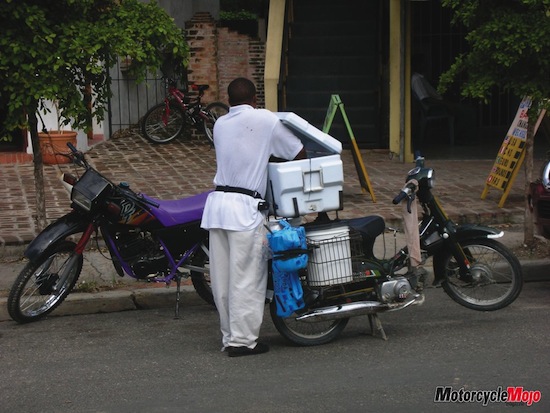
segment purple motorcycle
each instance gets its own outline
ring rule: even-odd
[[[8,301],[8,312],[16,322],[25,323],[37,320],[47,315],[63,302],[74,287],[82,270],[83,256],[94,232],[99,234],[109,252],[115,269],[120,276],[128,275],[134,278],[154,282],[177,283],[175,315],[178,316],[181,279],[190,277],[196,291],[202,299],[213,305],[208,266],[208,232],[200,228],[202,213],[208,192],[178,200],[157,200],[132,191],[127,183],[114,184],[88,164],[83,154],[70,145],[74,163],[86,169],[78,179],[70,174],[63,174],[63,184],[71,193],[72,211],[51,224],[38,235],[27,247],[25,254],[29,261],[20,273],[11,289]]]

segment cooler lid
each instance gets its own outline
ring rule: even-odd
[[[284,125],[293,131],[300,139],[304,145],[309,157],[313,157],[324,156],[330,154],[340,154],[342,150],[342,143],[336,139],[313,126],[304,119],[292,112],[276,112],[276,114]]]

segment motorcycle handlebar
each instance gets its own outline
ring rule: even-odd
[[[411,214],[411,209],[412,203],[415,198],[415,194],[417,187],[413,181],[409,181],[405,186],[400,192],[393,200],[393,204],[399,204],[403,199],[407,199],[407,211]]]
[[[83,154],[77,150],[77,148],[70,142],[68,142],[67,145],[71,151],[74,157],[74,161],[77,165],[82,166],[86,168],[88,168],[88,164],[85,159]]]
[[[405,186],[400,192],[393,200],[393,204],[398,204],[404,199],[414,194],[416,190],[416,186],[414,183],[410,182],[405,185]]]
[[[139,202],[141,202],[157,208],[159,207],[159,204],[153,201],[146,198],[142,194],[137,194],[128,187],[124,189],[122,186],[118,186],[112,185],[116,188],[127,196],[128,196]],[[75,157],[76,163],[83,166],[88,167],[88,165],[83,154],[77,150],[75,146],[72,143],[68,142],[67,145]]]
[[[393,199],[392,203],[396,205],[400,203],[403,199],[407,197],[408,195],[405,191],[401,190],[399,194]]]

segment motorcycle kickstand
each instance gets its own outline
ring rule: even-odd
[[[175,277],[176,281],[176,297],[175,312],[174,319],[179,319],[179,308],[180,298],[181,284],[181,280],[182,276],[178,273]]]
[[[387,341],[387,337],[380,320],[377,314],[373,314],[368,315],[371,332],[372,336],[376,336],[378,333],[382,339],[386,341]]]

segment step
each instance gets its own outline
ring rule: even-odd
[[[357,56],[359,45],[364,52],[372,51],[373,56],[376,52],[376,35],[372,34],[354,34],[347,36],[338,35],[329,37],[311,36],[296,36],[289,40],[289,54],[294,55],[302,56],[315,55],[344,56]]]
[[[378,13],[379,7],[378,2],[370,0],[356,1],[358,0],[340,0],[337,2],[325,0],[299,0],[293,2],[293,13],[295,21],[326,20],[344,20],[351,21],[360,19],[363,20],[370,18],[378,18]]]
[[[297,107],[323,107],[327,108],[330,102],[331,96],[334,94],[338,94],[345,108],[350,107],[370,107],[378,105],[378,94],[376,90],[351,91],[341,90],[313,91],[301,89],[289,89],[286,94],[287,100],[287,105],[291,105]]]
[[[289,73],[298,73],[312,75],[359,75],[364,73],[367,68],[372,67],[372,60],[365,56],[360,55],[358,56],[349,56],[336,58],[329,56],[289,56],[287,61]]]
[[[365,73],[358,75],[352,75],[340,77],[325,75],[297,74],[290,73],[286,80],[286,85],[289,90],[318,91],[329,91],[333,94],[342,91],[352,91],[354,90],[367,92],[373,89],[373,85],[376,89],[379,85],[378,75],[375,73],[371,75]]]
[[[291,38],[306,36],[315,36],[328,37],[337,36],[360,35],[367,35],[373,31],[368,28],[368,25],[363,22],[358,22],[358,24],[351,24],[345,21],[323,21],[301,22],[296,21],[291,24],[290,28]]]

